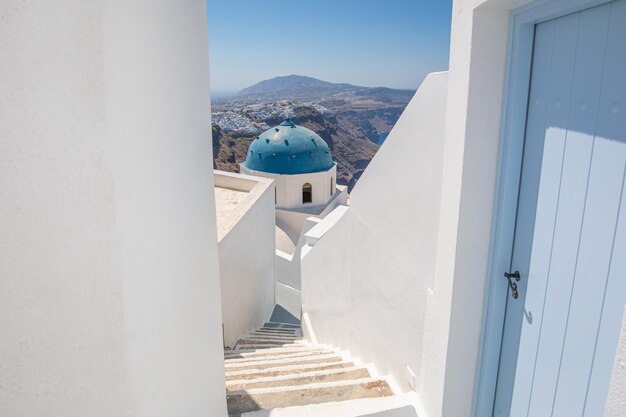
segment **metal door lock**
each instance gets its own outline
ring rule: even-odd
[[[516,299],[519,297],[519,294],[517,282],[519,282],[521,278],[519,271],[516,271],[512,273],[508,272],[505,272],[504,275],[508,280],[509,286],[511,289],[511,293],[513,298]]]

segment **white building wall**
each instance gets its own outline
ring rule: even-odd
[[[247,169],[244,165],[240,165],[240,169],[242,173],[246,174],[271,178],[275,180],[276,190],[276,207],[283,209],[304,208],[326,204],[334,194],[336,186],[336,163],[332,168],[326,171],[302,174],[286,175],[274,174],[251,170]],[[302,186],[306,183],[312,184],[312,203],[302,203]],[[333,180],[333,189],[331,194],[331,177]]]
[[[215,213],[212,189],[206,13],[204,2],[113,0],[100,3],[75,0],[25,2],[6,0],[0,9],[0,217],[0,416],[135,416],[226,416],[224,385]]]
[[[297,247],[293,254],[288,254],[279,250],[276,251],[276,282],[299,291],[301,290],[300,275],[300,262],[293,262],[300,257],[300,248]]]
[[[222,318],[224,326],[224,340],[226,345],[232,348],[237,340],[249,332],[261,326],[270,317],[274,304],[275,254],[275,225],[274,202],[274,186],[265,184],[257,184],[255,187],[265,187],[263,191],[234,226],[218,243],[221,286]],[[237,174],[226,174],[233,177]]]
[[[302,255],[303,312],[314,331],[319,343],[327,343],[346,349],[366,362],[373,362],[381,374],[391,374],[399,385],[407,391],[413,382],[425,405],[417,414],[427,415],[430,399],[425,394],[431,382],[422,377],[428,335],[424,334],[429,310],[433,308],[439,219],[447,73],[430,74],[422,84],[385,142],[351,193],[350,210],[340,207],[309,232],[308,236],[329,229],[312,248],[303,248]],[[417,382],[407,380],[407,365],[417,376]]]
[[[385,148],[395,140],[393,131],[352,192],[350,210],[335,227],[345,232],[335,234],[333,228],[314,246],[302,261],[305,323],[309,322],[320,343],[336,340],[368,361],[379,363],[382,372],[390,371],[401,384],[407,379],[398,373],[403,363],[414,364],[417,377],[416,390],[422,404],[418,414],[422,416],[469,416],[473,414],[484,310],[486,281],[490,249],[505,74],[505,68],[511,10],[530,2],[525,0],[474,0],[453,2],[450,66],[445,107],[425,106],[421,111],[427,114],[445,115],[445,131],[441,133],[442,149],[425,149],[421,152],[408,152],[410,145],[403,145],[403,152],[414,154],[411,166],[432,163],[433,170],[421,177],[410,173],[413,182],[410,187],[392,169],[380,175],[399,196],[406,198],[400,190],[423,198],[430,210],[405,212],[400,201],[390,211],[406,221],[400,227],[391,219],[380,220],[386,215],[373,207],[362,210],[366,201],[387,201],[383,196],[378,196],[369,175],[377,164],[398,167],[389,163],[393,157],[385,154]],[[320,288],[342,280],[354,295],[342,301],[351,307],[340,313],[320,296]],[[622,375],[623,348],[617,356],[607,411],[623,414]],[[345,250],[353,254],[367,246],[377,248],[352,257],[350,268],[340,264],[316,270],[313,262],[336,264],[330,252]],[[402,321],[412,334],[408,342],[388,332],[389,327],[396,329],[394,319]],[[413,134],[422,141],[422,129],[435,123],[431,119],[421,121],[414,120],[410,123]],[[439,181],[440,199],[433,199],[427,190],[413,188],[432,181]],[[393,351],[384,356],[385,347],[377,343],[378,338],[394,340]],[[335,284],[332,299],[336,301],[347,291],[342,284]],[[428,84],[428,78],[416,94],[415,102]],[[566,1],[553,9],[572,7]],[[415,287],[413,296],[406,298],[404,293]],[[413,343],[409,350],[403,351],[403,343]],[[342,317],[350,316],[350,329]],[[412,102],[402,116],[411,113]],[[403,312],[398,318],[392,315],[393,311]],[[347,219],[351,219],[352,229],[346,227]],[[418,304],[410,309],[408,302]],[[503,272],[509,265],[500,265]],[[414,241],[406,240],[412,233]],[[370,301],[360,304],[362,298]]]

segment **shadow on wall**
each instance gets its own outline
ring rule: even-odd
[[[300,325],[300,320],[279,304],[276,304],[272,313],[271,317],[269,321],[272,322],[293,324]]]

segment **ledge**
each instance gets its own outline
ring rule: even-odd
[[[314,246],[336,223],[348,212],[349,208],[348,206],[341,205],[337,207],[330,213],[320,222],[306,233],[305,232],[306,245],[310,246]]]
[[[268,178],[239,174],[216,170],[214,170],[214,187],[216,207],[217,237],[219,243],[224,238],[255,203],[268,189],[273,188],[273,180]]]

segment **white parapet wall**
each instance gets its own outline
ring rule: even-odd
[[[224,342],[226,346],[233,347],[236,341],[250,331],[259,327],[270,317],[274,304],[275,246],[274,182],[270,179],[214,170],[217,212],[218,240],[224,334]]]
[[[440,204],[447,73],[436,73],[426,78],[385,142],[351,193],[350,208],[339,206],[306,234],[307,244],[302,250],[302,276],[304,331],[308,338],[312,329],[318,342],[330,344],[349,351],[363,360],[376,364],[379,373],[392,375],[400,387],[408,391],[412,387],[421,395],[429,382],[421,378],[424,362],[428,360],[423,346],[430,336],[425,329],[429,310],[435,301],[434,289]],[[441,323],[441,328],[446,329],[447,323]],[[425,403],[430,399],[420,396]]]
[[[131,416],[135,417],[226,416],[218,260],[213,190],[207,31],[204,1],[70,0],[25,2],[5,0],[0,8],[0,256],[0,416],[25,417]]]
[[[303,232],[303,226],[307,218],[311,217],[322,218],[332,211],[336,207],[340,205],[346,205],[348,201],[348,196],[347,187],[342,185],[337,185],[331,198],[322,204],[319,204],[288,209],[276,206],[276,223],[289,237],[295,244],[302,238]]]
[[[302,249],[306,243],[305,234],[313,227],[319,223],[321,219],[314,217],[307,217],[304,221],[301,227],[301,234],[294,249],[293,253],[289,254],[279,250],[276,251],[276,288],[275,292],[276,298],[276,303],[280,305],[296,318],[300,320],[302,311],[301,280],[300,258]]]

